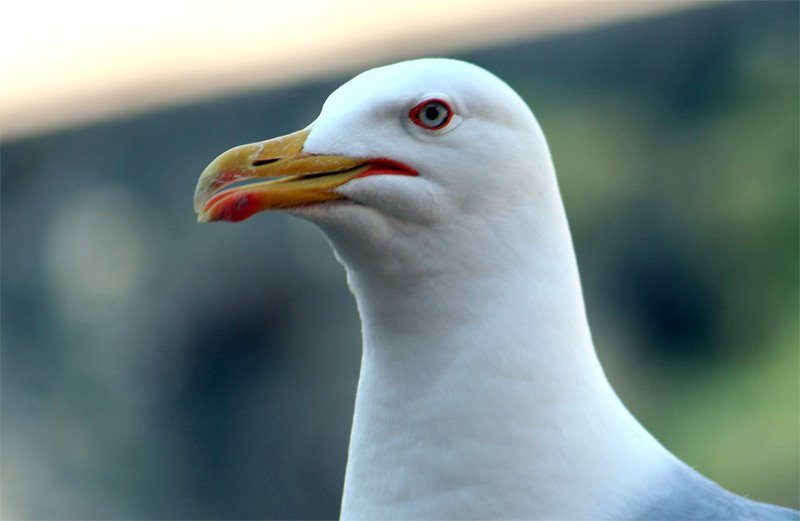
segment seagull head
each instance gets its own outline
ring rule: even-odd
[[[264,210],[284,210],[336,229],[392,226],[428,226],[514,204],[534,197],[551,172],[549,152],[542,133],[528,107],[510,87],[490,73],[474,65],[450,59],[418,59],[365,71],[330,94],[317,119],[305,129],[280,137],[233,148],[217,157],[202,173],[195,192],[195,207],[199,221],[240,221]]]

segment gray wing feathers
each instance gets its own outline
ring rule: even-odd
[[[686,466],[680,465],[673,469],[658,485],[658,489],[649,494],[646,502],[636,509],[638,513],[633,519],[643,521],[687,521],[691,520],[702,521],[722,520],[761,521],[800,520],[800,512],[790,509],[758,502],[733,494]]]

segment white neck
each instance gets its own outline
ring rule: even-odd
[[[407,251],[386,243],[382,258],[369,262],[348,258],[347,246],[332,241],[347,268],[349,283],[356,297],[363,325],[363,357],[354,417],[342,509],[342,518],[590,518],[622,508],[629,493],[671,457],[629,414],[610,387],[597,360],[585,314],[577,266],[564,213],[557,192],[531,206],[518,206],[490,217],[476,216],[431,229],[429,238],[416,236],[409,244],[424,245],[425,250]]]

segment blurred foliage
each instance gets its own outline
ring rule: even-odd
[[[714,10],[663,20],[663,32],[653,33],[649,22],[640,22],[610,36],[604,31],[576,36],[572,44],[591,50],[555,71],[532,64],[531,70],[547,70],[550,77],[509,78],[535,108],[551,144],[575,238],[596,343],[612,380],[636,415],[672,450],[706,474],[739,493],[797,506],[800,456],[798,433],[798,182],[798,67],[796,5],[772,3],[762,12],[750,3],[727,6],[725,16]],[[624,56],[624,71],[607,62],[614,55]],[[581,81],[565,81],[578,70]]]
[[[248,94],[1,144],[2,176],[2,501],[4,518],[329,518],[337,516],[359,358],[359,324],[344,278],[323,238],[310,225],[281,216],[260,216],[236,226],[195,226],[190,199],[197,175],[215,154],[231,146],[306,126],[340,78],[278,90]],[[457,56],[480,64],[507,80],[533,107],[550,141],[575,239],[596,345],[612,382],[632,410],[665,445],[702,472],[735,491],[762,500],[798,507],[798,409],[798,4],[794,2],[736,2],[548,39],[475,51]]]

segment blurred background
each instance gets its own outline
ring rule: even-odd
[[[397,6],[356,2],[139,2],[135,7],[83,2],[5,4],[0,24],[2,225],[1,495],[3,519],[201,519],[334,518],[338,513],[360,351],[358,316],[340,267],[316,228],[283,215],[260,215],[238,225],[196,225],[191,202],[196,179],[209,160],[233,145],[279,135],[307,125],[332,89],[362,69],[420,55],[447,55],[475,62],[505,79],[530,103],[549,138],[572,228],[597,348],[613,384],[631,410],[664,444],[698,470],[738,493],[764,501],[800,507],[798,391],[798,2],[608,2],[495,0],[491,3],[409,0]]]

